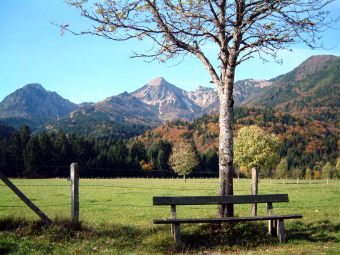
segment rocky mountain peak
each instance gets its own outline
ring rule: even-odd
[[[160,77],[155,79],[154,79],[147,83],[146,85],[150,85],[157,86],[163,85],[161,84],[167,85],[169,84],[164,78]]]
[[[139,89],[131,93],[132,96],[134,96],[143,102],[147,104],[150,104],[155,105],[160,102],[166,100],[166,101],[170,100],[171,101],[175,100],[174,98],[178,96],[182,96],[185,92],[185,91],[173,85],[168,82],[163,78],[157,78],[152,80]]]
[[[30,83],[32,84],[28,84],[24,86],[24,89],[31,89],[29,88],[38,89],[44,91],[46,91],[41,84],[35,83]]]
[[[122,92],[124,93],[119,94],[119,96],[124,97],[130,97],[131,95],[126,91]]]
[[[193,101],[189,98],[186,91],[175,86],[168,82],[164,78],[160,77],[150,81],[141,88],[131,93],[131,95],[137,98],[142,102],[146,104],[150,105],[153,110],[157,115],[161,116],[163,121],[170,119],[177,118],[181,119],[190,120],[195,116],[195,112],[199,112],[201,111],[200,107]]]
[[[197,92],[195,93],[200,92],[202,92],[208,90],[206,89],[210,89],[211,88],[203,87],[199,85],[200,86],[198,86],[191,92]]]

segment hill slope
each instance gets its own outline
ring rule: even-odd
[[[340,57],[323,55],[321,56],[314,56],[308,59],[292,71],[278,79],[273,85],[268,88],[260,95],[254,98],[249,104],[275,107],[287,111],[294,112],[298,112],[302,111],[304,107],[310,107],[314,108],[322,105],[327,106],[334,106],[338,107],[340,101],[338,100],[340,79]]]

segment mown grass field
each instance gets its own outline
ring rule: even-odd
[[[152,206],[152,196],[218,195],[218,179],[189,179],[186,184],[180,179],[80,179],[80,224],[71,224],[69,220],[71,211],[70,200],[70,182],[65,179],[25,180],[15,179],[11,181],[48,216],[54,221],[52,226],[43,226],[38,217],[6,186],[0,180],[0,254],[88,254],[92,253],[107,254],[194,254],[229,253],[262,254],[340,254],[340,180],[331,180],[328,185],[324,180],[308,182],[300,180],[298,186],[296,180],[286,180],[284,185],[281,180],[261,180],[259,186],[259,194],[276,194],[289,193],[290,203],[274,203],[274,214],[303,214],[303,220],[285,220],[286,234],[286,244],[280,244],[276,237],[272,237],[267,234],[267,222],[259,222],[228,224],[185,224],[181,225],[182,241],[181,245],[175,245],[168,225],[153,225],[152,220],[158,218],[170,218],[170,206]],[[216,217],[216,206],[181,206],[177,208],[177,218]],[[234,194],[250,194],[250,180],[234,179]],[[235,205],[235,215],[240,216],[249,216],[251,205]],[[266,215],[266,204],[259,204],[258,215]]]

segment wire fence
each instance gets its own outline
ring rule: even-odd
[[[137,207],[150,208],[154,208],[154,206],[150,205],[130,204],[123,204],[103,203],[82,203],[79,205],[83,207],[86,206],[95,206],[116,207]],[[331,208],[335,208],[340,210],[340,205],[338,206],[332,206],[320,205],[318,206],[287,206],[283,207],[281,206],[277,206],[276,209],[303,209],[307,208],[310,209]],[[40,208],[53,207],[70,207],[69,203],[65,204],[41,205],[36,205]],[[28,206],[18,205],[7,205],[5,206],[0,206],[0,208],[24,208]],[[186,206],[186,209],[193,210],[197,210],[202,209],[202,207],[188,206]],[[214,207],[214,205],[204,205],[207,207]],[[249,207],[249,205],[242,205],[245,207]],[[290,201],[293,202],[295,201]]]
[[[149,193],[148,190],[173,191],[171,187],[168,188],[164,187],[154,187],[136,186],[108,185],[91,185],[85,184],[87,185],[78,185],[81,187],[93,187],[110,188],[123,189],[125,193],[119,193],[119,194],[136,193],[134,190],[129,192],[125,190],[129,189],[141,189]],[[128,207],[148,207],[152,208],[152,205],[142,205],[137,203],[135,204],[116,204],[111,201],[107,203],[98,202],[100,203],[93,202],[87,203],[80,203],[80,206],[107,206]],[[325,205],[307,206],[296,206],[292,207],[291,205],[287,207],[292,209],[307,208],[311,208],[317,209],[321,207],[324,208],[340,208],[340,202],[338,206]],[[70,187],[70,185],[60,185],[30,184],[18,184],[15,186],[26,187]],[[175,190],[182,191],[216,191],[216,188],[195,188],[191,187],[189,188],[182,188],[182,187]],[[63,203],[61,204],[43,204],[38,207],[62,207],[60,206],[69,207],[71,203]],[[28,207],[23,205],[0,205],[0,208],[16,208]],[[10,203],[12,201],[2,199],[1,198],[2,204]],[[188,209],[200,209],[202,208],[189,206]],[[299,201],[290,200],[291,203],[297,202]],[[5,185],[0,183],[0,186],[7,186]],[[323,190],[322,188],[318,190]],[[315,191],[315,188],[312,189]],[[117,195],[118,193],[114,193],[115,194]]]
[[[157,194],[161,191],[165,192],[174,190],[173,186],[163,186],[157,187],[137,185],[129,186],[121,183],[91,184],[86,183],[84,184],[80,183],[79,188],[93,187],[106,189],[113,188],[119,190],[124,190],[123,194],[115,192],[113,195],[122,195],[130,193],[136,193],[136,190],[143,190],[151,196]],[[260,180],[260,185],[288,185],[292,184],[299,185],[307,184],[311,185],[316,184],[328,184],[334,180],[326,180],[278,179],[265,178]],[[105,177],[101,178],[95,177],[84,177],[79,179],[86,180],[104,180],[108,179],[113,181],[120,180],[130,180],[151,181],[173,183],[182,181],[182,178],[175,178],[153,177],[155,176],[140,178],[135,176],[131,177],[120,177]],[[80,207],[84,208],[93,207],[106,207],[110,208],[115,207],[130,207],[153,208],[153,205],[142,204],[140,203],[116,203],[112,201],[106,202],[87,202],[80,203]],[[308,209],[317,210],[321,208],[324,208],[340,210],[340,205],[330,205],[320,204],[311,206],[309,205],[301,205],[297,206],[294,204],[300,202],[292,200],[289,206],[282,206],[278,205],[275,209]],[[21,187],[49,187],[53,188],[66,187],[70,188],[71,184],[31,184],[19,183],[27,181],[24,178],[19,181],[16,180],[16,186]],[[218,179],[215,177],[192,177],[187,179],[190,184],[208,184],[213,185],[218,184]],[[186,187],[178,186],[175,191],[199,191],[200,193],[216,191],[216,187],[212,188],[204,186],[198,187],[194,186]],[[14,201],[8,200],[4,200],[4,197],[0,197],[1,203],[0,207],[4,210],[7,208],[11,209],[16,208],[23,208],[28,206],[11,204]],[[130,169],[118,169],[102,168],[80,167],[81,170],[113,171],[140,171],[145,172],[144,170]],[[71,207],[70,203],[54,203],[50,204],[45,204],[37,205],[41,208],[63,208],[65,209]],[[246,178],[234,178],[234,185],[241,184],[247,184],[251,185],[251,180]],[[192,206],[186,206],[187,209],[192,210],[197,210],[202,209],[202,207]],[[62,168],[70,168],[70,166],[41,166],[39,167]],[[167,170],[152,170],[151,172],[174,172]],[[313,191],[322,190],[325,188],[317,188],[313,187]],[[218,175],[216,172],[195,172],[198,173],[212,173]],[[1,188],[8,185],[0,183]],[[66,180],[66,178],[55,178],[51,180],[62,179]],[[250,205],[240,205],[246,207]],[[212,205],[205,207],[213,207]],[[338,184],[339,182],[332,182]],[[132,189],[134,191],[127,191]]]

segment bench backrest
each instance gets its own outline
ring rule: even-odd
[[[284,202],[288,202],[288,194],[268,194],[266,195],[239,195],[217,196],[188,196],[166,197],[153,197],[153,205],[198,205],[219,204],[236,204],[259,203],[263,203]]]

